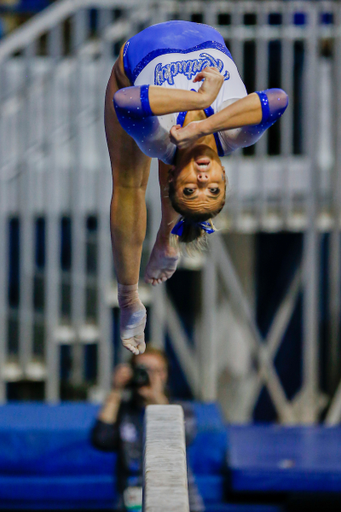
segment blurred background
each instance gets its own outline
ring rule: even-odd
[[[3,37],[17,28],[35,14],[42,10],[53,2],[55,0],[1,0],[0,3],[1,23],[0,36]]]
[[[0,0],[0,403],[34,401],[53,405],[65,400],[101,403],[110,389],[113,367],[129,358],[119,341],[119,316],[110,242],[109,221],[111,178],[103,126],[104,91],[112,66],[124,41],[151,24],[174,19],[188,20],[215,26],[223,36],[249,92],[280,86],[289,94],[289,106],[281,121],[275,124],[256,145],[229,156],[224,162],[229,182],[227,202],[216,223],[220,231],[211,238],[207,253],[182,258],[179,269],[167,284],[153,289],[141,280],[160,221],[160,205],[155,161],[147,191],[148,225],[141,271],[140,296],[148,311],[147,339],[156,347],[165,349],[171,363],[170,388],[175,398],[218,404],[222,424],[315,424],[338,425],[341,415],[340,316],[341,94],[341,5],[339,1],[119,0]],[[285,469],[293,467],[291,457],[281,459]]]

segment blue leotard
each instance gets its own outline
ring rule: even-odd
[[[157,158],[168,164],[174,163],[176,147],[170,140],[169,134],[171,127],[177,124],[183,124],[187,112],[179,112],[155,117],[150,108],[148,98],[148,89],[149,85],[197,91],[201,87],[201,83],[193,83],[193,78],[205,67],[216,67],[224,77],[224,83],[216,99],[204,113],[209,116],[225,108],[230,104],[246,96],[247,92],[231,55],[219,33],[210,26],[184,21],[171,21],[149,27],[127,41],[124,48],[123,59],[125,72],[133,86],[117,91],[114,97],[114,105],[119,122],[128,134],[132,136],[140,148],[146,155]],[[272,89],[258,93],[262,102],[263,118],[261,124],[230,130],[225,130],[215,134],[219,156],[227,155],[236,149],[254,144],[262,135],[284,112],[288,101],[286,93],[280,89]]]

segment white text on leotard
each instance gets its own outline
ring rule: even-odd
[[[186,76],[188,80],[192,79],[195,75],[207,67],[215,67],[223,74],[224,80],[228,80],[230,77],[230,73],[226,69],[223,73],[224,64],[222,60],[213,58],[212,56],[206,53],[201,53],[199,59],[187,60],[171,62],[163,66],[160,62],[155,69],[154,84],[159,86],[167,81],[169,85],[174,85],[174,77],[179,74],[182,74]]]

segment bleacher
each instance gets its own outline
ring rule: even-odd
[[[189,460],[205,503],[207,512],[275,512],[291,510],[292,496],[299,494],[306,500],[316,501],[315,493],[332,492],[336,504],[341,490],[341,428],[309,427],[286,427],[273,425],[239,426],[225,426],[217,405],[194,403],[198,431],[195,441],[189,449]],[[116,498],[114,467],[116,459],[115,454],[100,452],[90,446],[89,431],[98,411],[98,406],[81,403],[65,403],[55,406],[33,404],[10,404],[0,408],[0,508],[10,510],[40,510],[44,509],[67,510],[99,510],[112,509]]]

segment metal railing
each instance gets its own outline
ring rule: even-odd
[[[0,44],[0,237],[3,242],[0,246],[0,399],[5,400],[7,382],[24,378],[46,381],[46,399],[55,402],[59,397],[59,348],[68,343],[74,352],[72,378],[76,384],[83,381],[84,345],[95,344],[98,348],[98,385],[101,390],[109,389],[113,353],[111,308],[116,302],[112,279],[108,213],[111,183],[102,119],[104,91],[111,67],[123,42],[147,25],[176,18],[202,22],[216,27],[225,38],[249,91],[278,86],[286,90],[291,101],[283,119],[262,138],[253,149],[240,151],[224,161],[230,184],[229,199],[219,222],[226,231],[249,232],[287,230],[305,231],[305,251],[301,269],[296,276],[274,322],[274,328],[265,347],[252,320],[253,314],[244,300],[224,246],[217,236],[203,274],[204,300],[208,302],[197,322],[202,326],[193,348],[189,344],[178,317],[163,287],[152,292],[141,288],[151,306],[151,337],[162,345],[166,331],[170,334],[174,348],[195,394],[205,399],[216,399],[218,378],[215,309],[207,306],[216,298],[216,274],[219,270],[240,299],[239,309],[250,328],[251,351],[259,366],[250,407],[250,416],[261,386],[266,385],[282,422],[316,421],[320,407],[317,360],[318,340],[318,285],[319,231],[332,231],[331,254],[333,375],[336,382],[338,374],[338,319],[340,311],[340,175],[341,96],[337,86],[341,77],[341,7],[337,2],[225,1],[176,1],[62,0],[28,22]],[[272,362],[290,316],[300,280],[304,293],[304,383],[299,416],[287,399]],[[148,200],[151,220],[146,247],[147,251],[158,228],[159,216],[155,178],[149,185]],[[20,249],[19,269],[9,256],[16,239]],[[18,284],[9,279],[17,272],[21,275]]]

